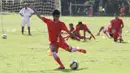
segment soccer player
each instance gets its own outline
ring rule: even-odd
[[[37,12],[33,6],[30,7],[35,11],[35,13],[42,21],[46,23],[48,30],[50,45],[50,50],[52,51],[52,55],[56,61],[60,66],[60,67],[56,69],[65,69],[65,68],[57,54],[58,53],[58,49],[61,48],[65,49],[66,51],[73,52],[80,52],[85,54],[86,52],[86,50],[85,49],[75,48],[67,44],[64,39],[61,35],[61,32],[62,30],[67,32],[69,34],[75,37],[76,38],[70,31],[69,33],[69,31],[64,23],[65,22],[63,22],[59,20],[60,16],[60,14],[59,10],[54,10],[52,13],[53,19],[52,20],[45,17],[43,17]],[[77,40],[79,40],[78,38]]]
[[[77,23],[75,33],[78,38],[83,39],[84,39],[85,42],[86,40],[86,32],[87,32],[91,35],[90,38],[87,39],[91,39],[93,37],[95,39],[96,39],[89,29],[88,29],[87,25],[82,23],[83,22],[78,22],[78,25]],[[85,31],[84,32],[84,36],[81,36],[80,31],[81,30]]]
[[[106,28],[103,26],[100,28],[98,34],[97,32],[97,36],[99,36],[101,32],[102,31],[103,31],[105,35],[109,38],[112,38],[113,37],[112,28],[110,24],[109,24],[107,28]]]
[[[121,6],[124,6],[120,8],[120,15],[122,18],[125,14],[126,7],[125,9],[124,5]]]
[[[69,26],[70,30],[69,31],[74,34],[75,33],[75,29],[73,23],[70,23]],[[67,37],[63,37],[67,39],[66,40],[70,39],[68,38],[75,39],[73,36],[69,35],[65,36]]]
[[[122,33],[122,29],[124,28],[124,24],[122,20],[122,18],[121,20],[117,14],[115,17],[115,18],[110,21],[112,28],[113,37],[115,42],[117,42],[118,38],[120,41],[120,43],[123,42]]]
[[[28,35],[31,35],[30,28],[30,17],[33,15],[34,11],[30,8],[29,8],[27,3],[25,3],[24,6],[25,7],[21,9],[19,13],[22,17],[22,24],[21,31],[23,35],[24,33],[24,26],[27,25],[28,27]]]

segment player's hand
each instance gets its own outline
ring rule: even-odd
[[[30,8],[34,10],[35,9],[32,3],[31,5],[30,3],[29,8]]]

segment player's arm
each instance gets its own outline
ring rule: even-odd
[[[35,13],[31,13],[29,17],[33,17],[31,16]]]
[[[38,17],[41,19],[42,19],[40,14],[32,5],[28,6],[32,9],[37,16]]]
[[[20,13],[20,14],[22,17],[25,16]]]
[[[84,29],[84,41],[86,41],[86,31]]]
[[[67,32],[70,36],[74,37],[76,40],[80,41],[80,39],[74,35],[74,34],[70,32],[64,23],[62,25],[62,29]]]
[[[92,36],[90,37],[94,37],[92,38],[96,39],[94,35],[93,35],[89,29],[88,30],[87,32]]]
[[[112,29],[112,33],[116,33],[114,32],[116,31],[113,26],[113,21],[111,19],[110,24]]]
[[[124,24],[122,20],[121,22],[122,24],[121,28],[124,28]]]
[[[29,7],[30,12],[30,16],[28,17],[30,17],[34,14],[34,10],[33,10],[30,8]]]
[[[105,33],[108,38],[112,38],[111,37],[107,31],[106,33]]]
[[[38,18],[42,19],[41,18],[41,16],[39,12],[38,13],[36,9],[33,9]]]
[[[23,10],[22,8],[19,12],[19,13],[23,18],[24,14],[23,16],[22,11]]]
[[[73,37],[77,40],[80,41],[80,39],[74,35],[74,34],[69,31],[68,30],[68,34]]]

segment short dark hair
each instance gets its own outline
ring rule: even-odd
[[[71,25],[73,25],[73,23],[68,24]]]
[[[79,20],[78,24],[82,24],[81,20],[80,22]]]
[[[114,17],[115,16],[119,16],[120,14],[119,13],[115,13]]]
[[[60,11],[58,9],[54,9],[56,10],[53,10],[52,14],[53,16],[58,15],[60,15]]]

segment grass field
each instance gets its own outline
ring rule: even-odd
[[[35,16],[34,15],[31,19],[31,28],[32,36],[28,36],[28,32],[25,32],[25,35],[21,35],[21,28],[20,26],[21,22],[21,18],[22,17],[16,14],[11,15],[4,15],[2,19],[3,20],[4,28],[8,37],[9,38],[5,39],[0,38],[0,73],[129,73],[130,71],[130,43],[127,43],[130,39],[130,33],[126,32],[130,30],[130,18],[128,17],[123,19],[124,21],[125,27],[123,30],[123,36],[125,43],[116,43],[111,39],[106,38],[102,38],[102,36],[96,36],[97,42],[92,39],[85,42],[81,40],[80,42],[72,40],[71,39],[67,41],[70,45],[81,47],[86,49],[88,53],[87,54],[75,53],[70,53],[60,49],[59,54],[58,54],[63,62],[66,68],[65,70],[55,71],[57,70],[53,70],[58,67],[57,63],[53,60],[53,58],[47,55],[47,50],[48,52],[49,46],[48,35],[46,25],[39,19]],[[88,24],[88,26],[95,35],[102,24],[107,26],[109,22],[113,17],[70,17],[66,16],[68,17],[61,17],[61,20],[65,22],[67,24],[72,23],[77,24],[78,21],[82,21],[87,24]],[[77,60],[79,63],[79,69],[75,71],[71,70],[69,66],[70,62],[72,59]],[[0,32],[0,35],[2,35],[2,32]],[[0,28],[1,30],[1,25]]]

